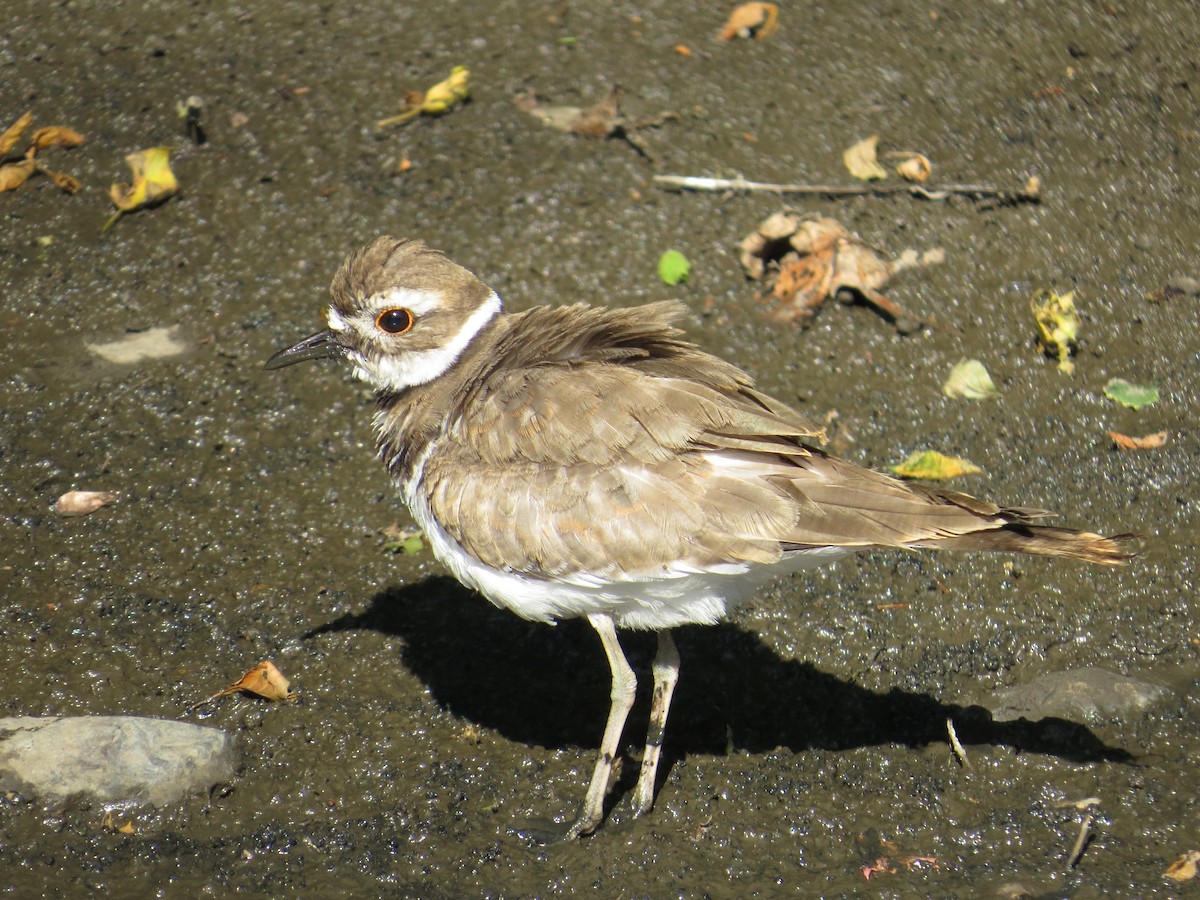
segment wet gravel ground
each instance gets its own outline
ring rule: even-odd
[[[0,889],[14,896],[333,896],[1020,896],[1174,896],[1190,888],[1163,877],[1169,863],[1200,846],[1197,818],[1196,435],[1197,297],[1152,298],[1175,275],[1200,275],[1195,3],[876,2],[784,6],[778,33],[763,42],[714,43],[727,10],[700,3],[156,4],[151,9],[14,1],[0,36],[3,126],[33,107],[38,125],[68,124],[88,135],[85,147],[46,158],[84,183],[70,198],[42,178],[0,198],[0,384],[0,677],[3,715],[129,714],[171,717],[270,657],[300,695],[290,706],[226,697],[189,717],[240,734],[245,764],[237,780],[172,808],[117,811],[132,835],[102,827],[103,808],[0,799]],[[588,626],[527,624],[458,587],[427,555],[391,555],[379,530],[406,519],[370,449],[369,397],[336,366],[262,372],[269,353],[316,329],[329,278],[347,251],[383,232],[421,237],[475,270],[516,308],[580,298],[622,305],[680,296],[695,340],[748,369],[766,391],[838,425],[838,453],[880,466],[927,446],[966,456],[985,470],[955,485],[1004,503],[1052,506],[1067,524],[1146,535],[1144,557],[1116,572],[1039,559],[880,553],[775,583],[725,627],[680,630],[683,673],[668,732],[663,782],[654,814],[632,822],[622,802],[637,769],[628,759],[608,824],[578,844],[537,847],[516,833],[528,824],[569,818],[582,794],[607,707],[608,667]],[[1046,199],[1036,207],[868,198],[800,201],[889,251],[944,246],[946,264],[899,277],[888,295],[947,326],[903,338],[868,307],[828,304],[806,329],[765,321],[737,264],[736,242],[781,202],[770,195],[669,195],[649,183],[654,172],[845,184],[841,150],[869,134],[932,158],[937,180],[1019,186],[1039,175]],[[995,723],[985,709],[999,688],[1091,665],[1172,687],[1174,699],[1147,714]],[[676,111],[682,120],[640,135],[656,164],[621,141],[587,141],[544,128],[512,104],[524,88],[579,107],[598,100],[617,79],[630,117]],[[182,194],[101,234],[108,183],[127,180],[126,153],[170,143]],[[1066,377],[1034,347],[1028,299],[1040,287],[1075,291],[1084,319],[1075,375]],[[444,117],[378,133],[406,90],[431,86],[460,63],[473,72],[472,102]],[[86,346],[161,325],[177,327],[184,355],[125,366],[100,361]],[[986,405],[944,399],[939,384],[962,356],[984,360],[1004,397]],[[118,503],[85,519],[55,517],[53,499],[74,488],[120,491]],[[1137,413],[1101,394],[1112,376],[1158,384],[1163,401]],[[673,247],[693,260],[692,280],[670,289],[654,274],[658,255]],[[207,145],[189,144],[175,106],[191,94],[203,98]],[[1159,451],[1116,452],[1106,430],[1171,433]],[[1066,865],[1085,812],[1062,802],[1098,797],[1083,858]],[[973,768],[960,767],[946,742],[945,719],[953,718]],[[644,672],[654,640],[630,635],[630,658]],[[648,698],[641,697],[627,741],[636,748]]]

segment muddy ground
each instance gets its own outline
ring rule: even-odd
[[[1172,896],[1189,889],[1163,877],[1169,863],[1200,846],[1197,816],[1197,360],[1196,296],[1153,298],[1174,275],[1200,275],[1198,10],[1184,1],[785,4],[778,33],[763,42],[714,42],[728,8],[701,3],[208,4],[170,0],[145,8],[13,0],[0,32],[3,125],[31,107],[39,125],[69,124],[87,135],[85,147],[46,158],[84,182],[72,198],[43,178],[1,197],[0,670],[3,715],[132,714],[173,718],[265,657],[276,661],[300,696],[291,706],[227,697],[189,718],[241,734],[245,765],[235,782],[171,808],[118,811],[135,834],[107,830],[95,803],[0,805],[0,889],[14,896],[718,896],[1072,896]],[[985,470],[954,485],[1004,503],[1052,506],[1067,523],[1146,535],[1144,557],[1115,572],[1059,561],[878,552],[776,584],[725,626],[679,632],[683,674],[667,737],[665,775],[654,814],[631,822],[621,801],[598,834],[572,845],[534,846],[517,832],[531,822],[568,819],[582,794],[607,705],[608,671],[590,628],[527,624],[457,586],[429,556],[388,553],[379,529],[408,521],[372,455],[368,396],[332,363],[264,373],[263,359],[317,327],[328,281],[346,252],[382,232],[421,237],[475,270],[516,308],[580,298],[621,305],[677,296],[689,304],[693,339],[747,368],[767,391],[837,425],[843,455],[879,467],[927,446],[968,457]],[[868,307],[828,304],[806,329],[765,320],[737,263],[736,241],[781,202],[772,195],[666,194],[648,181],[654,172],[843,184],[842,149],[870,134],[933,159],[936,180],[1017,187],[1040,176],[1045,202],[1017,207],[902,197],[796,200],[887,249],[945,247],[946,264],[900,277],[888,294],[945,327],[904,337]],[[1091,665],[1172,687],[1174,701],[1143,715],[999,724],[985,710],[996,689]],[[630,117],[676,111],[682,120],[641,134],[654,163],[623,142],[580,139],[542,127],[512,103],[529,86],[557,103],[589,105],[617,79]],[[181,195],[99,234],[127,152],[172,144]],[[1034,346],[1028,299],[1038,287],[1075,291],[1084,317],[1075,375],[1065,376]],[[381,133],[372,124],[461,63],[473,73],[472,102],[444,117]],[[184,355],[123,366],[99,360],[86,346],[157,326],[177,326]],[[985,361],[1004,397],[986,405],[942,397],[944,375],[964,355]],[[63,519],[50,512],[57,495],[74,488],[120,491],[118,503],[87,518]],[[1102,396],[1112,376],[1159,385],[1161,403],[1134,413]],[[693,260],[692,280],[672,289],[656,277],[657,256],[673,247]],[[191,94],[203,98],[207,144],[189,143],[175,106]],[[1091,843],[1075,868],[1065,863],[1085,813],[1060,802],[1095,796]],[[1171,433],[1162,450],[1117,452],[1106,430]],[[953,716],[974,768],[960,768],[945,739]],[[653,639],[635,634],[626,643],[643,672]],[[646,696],[631,717],[630,747],[640,741]],[[881,856],[895,871],[863,874]]]

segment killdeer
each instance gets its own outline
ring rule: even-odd
[[[814,447],[823,430],[786,405],[758,391],[747,373],[697,348],[674,324],[685,307],[672,301],[616,310],[579,304],[506,314],[499,296],[464,268],[419,241],[382,237],[347,258],[333,279],[325,329],[270,357],[268,370],[322,357],[344,357],[376,393],[374,424],[379,455],[438,559],[464,584],[524,618],[547,622],[584,615],[598,634],[612,672],[611,705],[593,774],[568,839],[590,833],[601,823],[610,775],[637,681],[618,640],[618,628],[654,630],[658,637],[649,728],[631,809],[639,815],[652,809],[664,727],[680,667],[672,627],[715,623],[768,578],[874,547],[1012,551],[1113,565],[1131,558],[1132,535],[1107,536],[1031,523],[1048,513],[1035,508],[1003,508],[964,494],[906,483],[836,458]]]

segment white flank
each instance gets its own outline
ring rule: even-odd
[[[713,624],[725,618],[732,609],[771,578],[787,572],[826,564],[852,552],[844,548],[833,547],[794,552],[772,566],[754,566],[744,563],[719,564],[705,568],[675,565],[651,574],[625,573],[623,578],[609,578],[587,573],[549,580],[506,571],[485,564],[467,552],[434,518],[422,481],[425,463],[437,443],[429,445],[415,464],[412,476],[400,486],[402,497],[425,536],[434,555],[463,584],[484,594],[493,604],[531,620],[548,622],[596,613],[612,615],[618,627],[655,630],[690,624]]]

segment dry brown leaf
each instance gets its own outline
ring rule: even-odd
[[[778,7],[775,3],[759,2],[748,2],[740,5],[733,10],[718,36],[718,41],[727,41],[737,38],[752,38],[762,40],[773,34],[778,28]]]
[[[896,166],[896,173],[906,180],[917,183],[923,183],[930,177],[932,170],[931,162],[924,155],[916,153],[906,153],[904,154],[889,154],[889,156],[904,156],[903,160]]]
[[[286,701],[291,702],[296,699],[296,694],[288,692],[290,682],[271,661],[262,661],[244,674],[242,678],[213,695],[210,700],[242,691],[246,691],[272,701]]]
[[[114,492],[102,491],[70,491],[60,496],[55,503],[55,511],[62,516],[71,517],[88,515],[115,501],[118,495]]]
[[[16,122],[0,135],[0,157],[8,153],[16,144],[25,130],[29,127],[33,120],[32,109],[20,116]]]
[[[81,187],[79,180],[69,175],[52,170],[42,165],[38,165],[37,168],[40,172],[50,178],[58,188],[69,194],[75,194]]]
[[[85,141],[84,136],[70,128],[63,126],[52,126],[39,129],[32,135],[31,144],[37,152],[52,147],[65,147],[70,148],[82,145]]]
[[[1165,872],[1165,876],[1178,882],[1190,881],[1197,876],[1200,859],[1200,851],[1191,850],[1187,852],[1169,866]]]
[[[115,814],[113,810],[108,810],[102,819],[100,827],[106,830],[127,835],[137,834],[137,832],[132,819],[121,825],[117,825],[115,819]]]
[[[893,275],[906,268],[942,262],[945,254],[936,249],[921,255],[911,250],[888,262],[874,249],[832,219],[781,212],[767,218],[740,243],[741,263],[747,275],[754,279],[769,278],[777,305],[769,314],[772,318],[789,321],[811,316],[827,299],[843,289],[856,293],[895,320],[919,321],[879,291]]]
[[[878,162],[877,155],[878,136],[872,136],[849,147],[843,154],[843,160],[846,167],[852,176],[861,180],[881,180],[887,178],[887,173]]]
[[[1107,433],[1118,447],[1125,450],[1135,450],[1152,449],[1161,447],[1167,442],[1168,432],[1164,431],[1140,437],[1131,437],[1115,431],[1110,431]]]
[[[619,107],[620,88],[614,84],[602,100],[590,107],[547,104],[542,102],[531,88],[516,97],[516,106],[548,126],[568,133],[591,138],[602,139],[611,137],[623,139],[649,160],[653,157],[636,132],[642,129],[659,127],[668,121],[679,120],[678,113],[666,112],[657,116],[629,119],[622,114]]]
[[[518,96],[517,107],[529,113],[546,125],[565,132],[593,138],[605,138],[614,134],[625,123],[618,106],[620,89],[614,84],[603,99],[592,106],[584,108],[575,106],[542,104],[532,90]]]
[[[20,161],[0,165],[0,192],[13,190],[21,186],[36,170],[36,162],[31,156]]]

